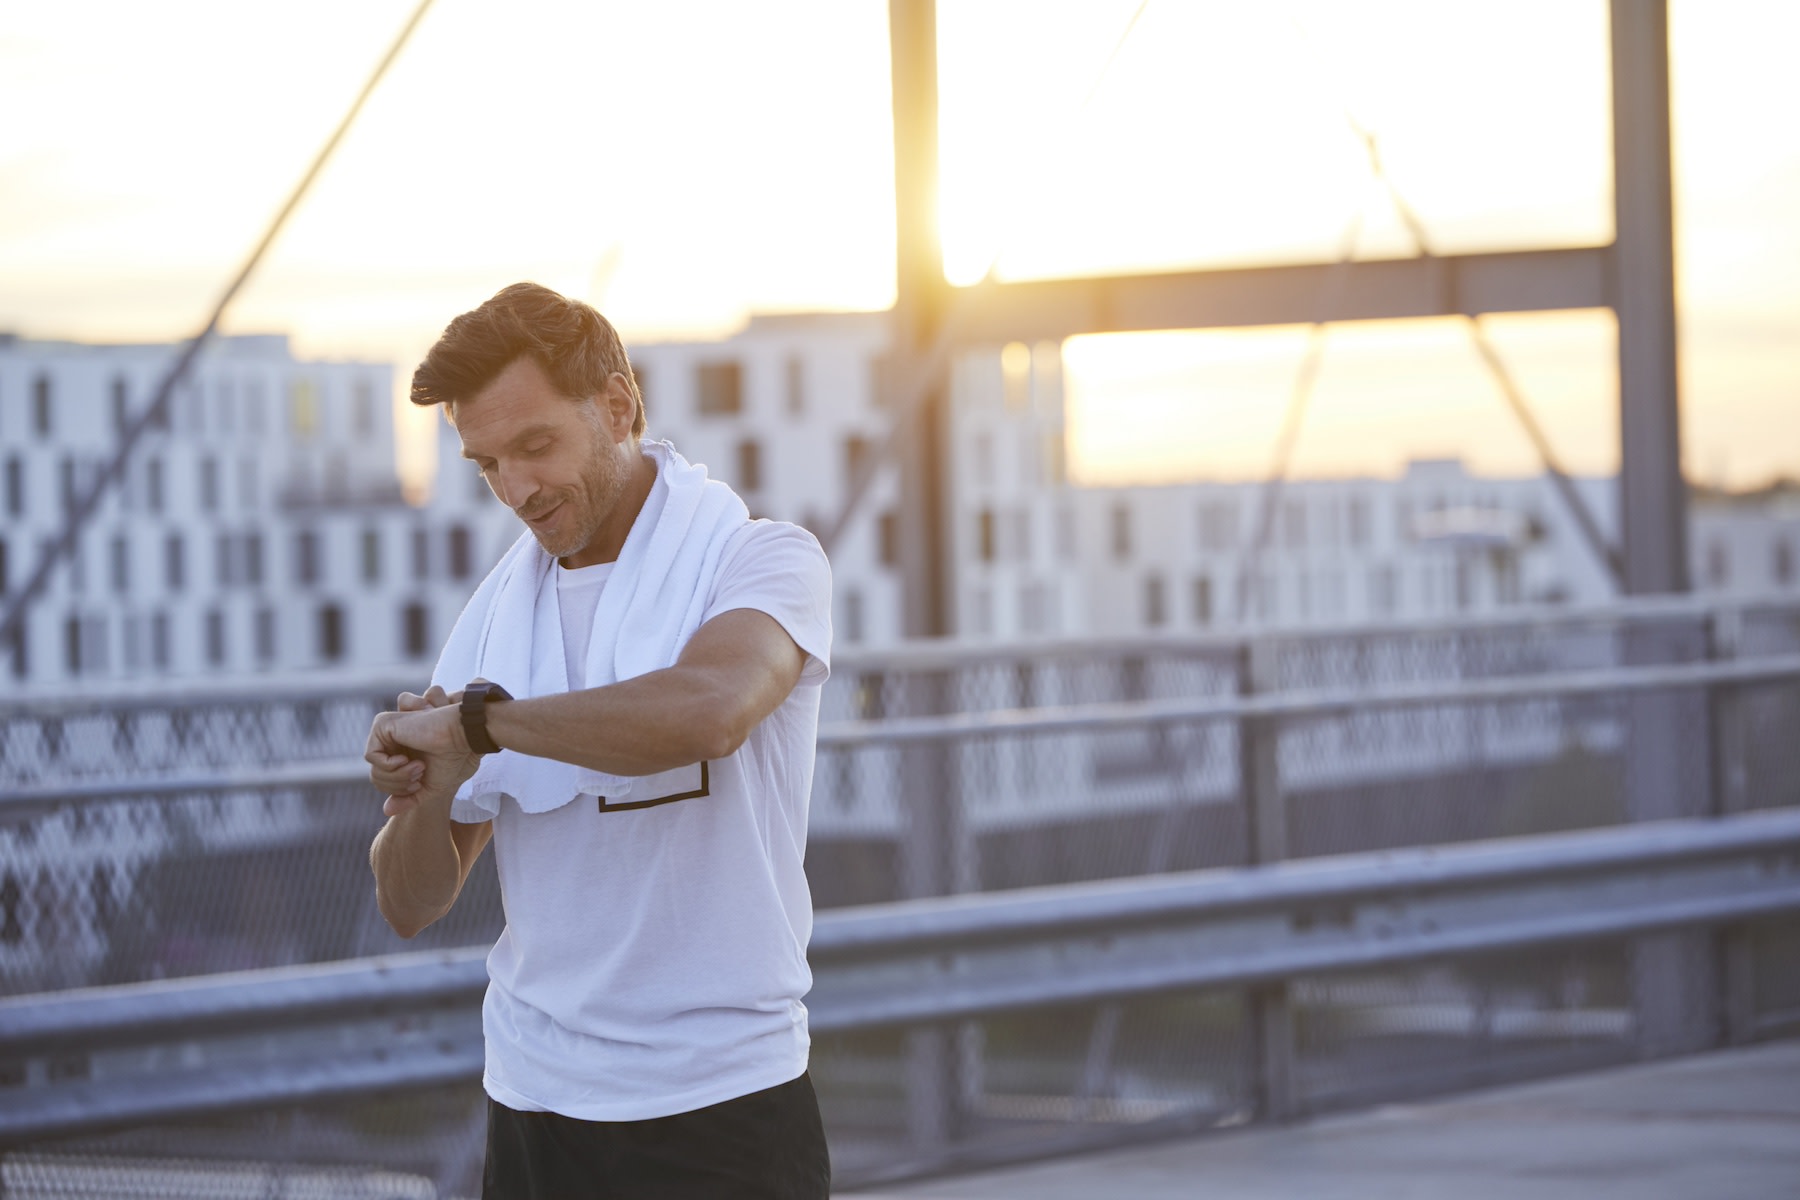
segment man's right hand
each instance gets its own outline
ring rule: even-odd
[[[467,775],[466,764],[450,761],[461,756],[423,753],[395,745],[383,726],[393,714],[380,714],[373,724],[364,757],[371,767],[370,776],[375,788],[386,797],[384,815],[393,816],[417,807],[427,788],[458,785]],[[396,711],[401,714],[427,711],[460,704],[461,693],[447,693],[439,686],[433,685],[422,695],[401,692],[396,703]]]

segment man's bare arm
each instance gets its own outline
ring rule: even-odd
[[[371,844],[370,862],[376,881],[378,907],[389,924],[403,937],[411,938],[449,911],[492,833],[491,822],[464,824],[449,821],[451,802],[460,784],[473,771],[473,756],[409,756],[383,736],[383,727],[394,714],[383,714],[372,729],[366,756],[375,785],[390,796],[383,807],[390,817]],[[401,713],[454,709],[454,699],[435,686],[421,696],[402,694],[397,706]],[[403,787],[409,794],[403,800],[390,794]]]
[[[752,729],[784,701],[799,679],[806,657],[779,623],[761,611],[741,609],[720,614],[700,628],[673,666],[605,687],[488,705],[486,722],[490,736],[503,748],[620,775],[646,775],[732,754]],[[390,751],[404,746],[427,757],[467,755],[467,745],[456,709],[448,707],[425,712],[383,714],[374,733]],[[402,783],[395,793],[397,802],[430,792],[430,770],[410,793]]]
[[[474,864],[492,837],[492,821],[466,825],[448,820],[454,789],[448,795],[424,796],[416,805],[388,819],[371,846],[370,861],[375,878],[379,910],[393,929],[403,937],[411,938],[450,911]]]

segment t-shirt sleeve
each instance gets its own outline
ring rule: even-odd
[[[829,562],[817,539],[803,527],[783,522],[755,520],[733,537],[723,554],[703,621],[733,609],[755,609],[774,618],[807,656],[799,685],[819,685],[829,676],[831,638],[831,580]]]

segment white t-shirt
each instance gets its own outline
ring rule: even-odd
[[[544,814],[524,814],[509,796],[494,819],[494,843],[507,925],[487,960],[491,982],[484,1005],[487,1093],[512,1109],[552,1111],[585,1120],[639,1120],[689,1111],[789,1081],[805,1071],[810,1046],[802,998],[812,985],[805,954],[813,917],[803,864],[820,699],[830,651],[830,575],[826,559],[813,535],[794,525],[758,520],[731,537],[721,558],[704,618],[746,607],[776,619],[807,656],[798,686],[731,757],[640,780],[630,804],[607,809],[604,798],[583,797]],[[612,565],[557,572],[571,688],[581,686],[593,613]]]

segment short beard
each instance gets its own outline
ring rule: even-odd
[[[578,492],[562,503],[577,506],[581,522],[571,530],[566,540],[555,544],[548,542],[533,528],[533,535],[548,556],[559,559],[571,556],[585,549],[596,537],[626,491],[630,480],[630,469],[619,461],[617,446],[606,437],[604,428],[597,419],[592,424],[596,442],[596,450],[591,469],[584,474]]]

